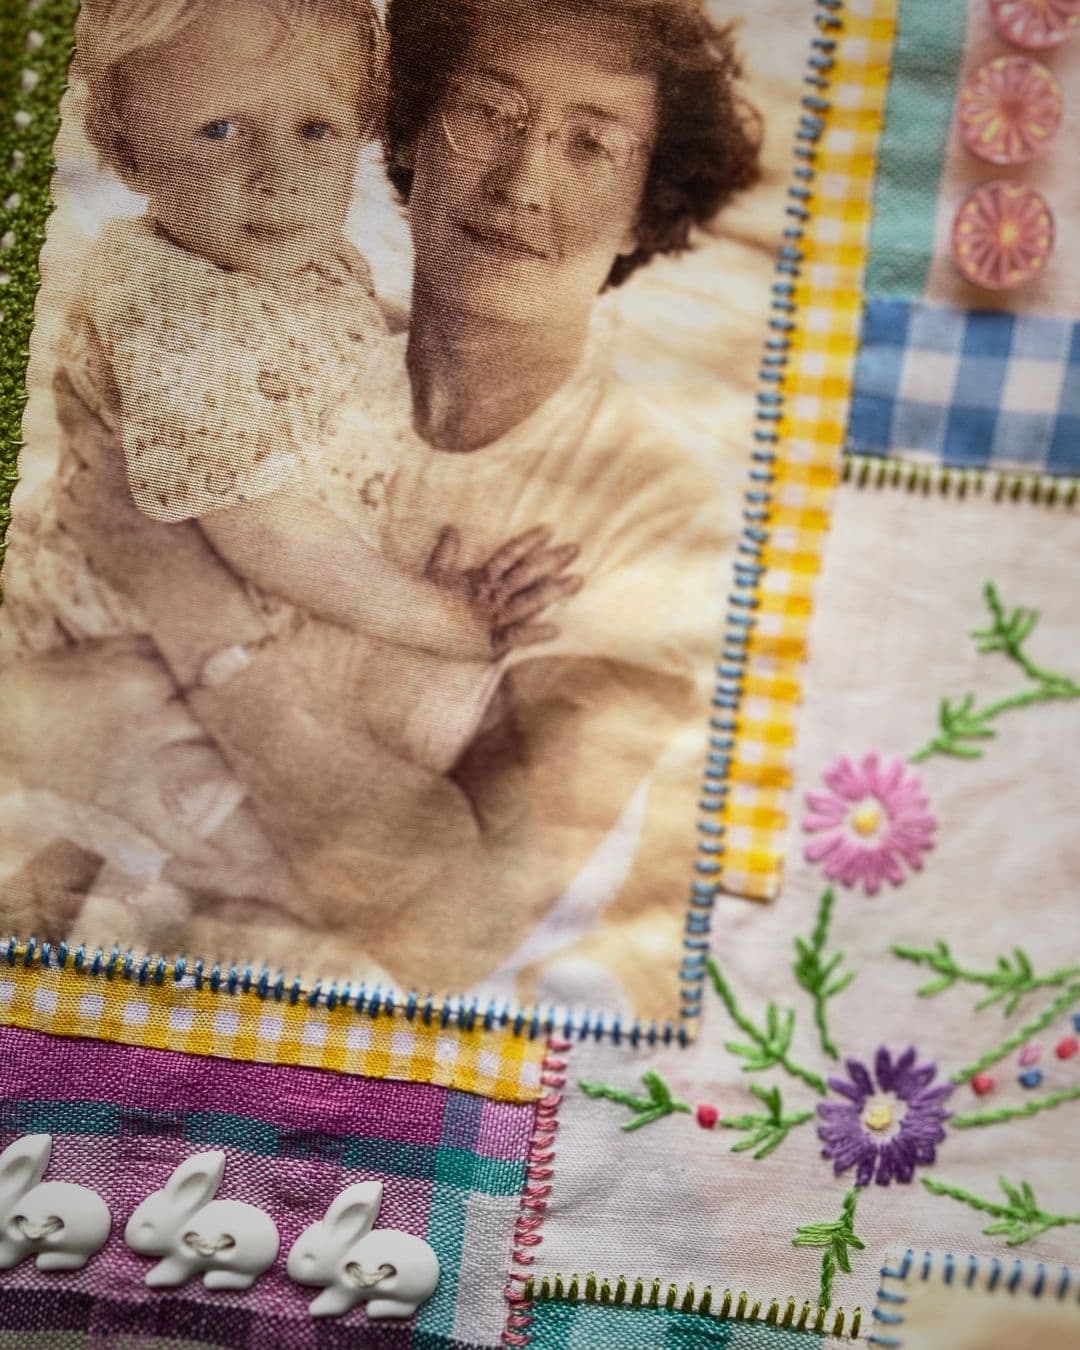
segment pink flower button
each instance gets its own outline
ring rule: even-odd
[[[988,0],[991,18],[998,31],[1007,42],[1027,49],[1040,50],[1056,46],[1070,36],[1080,24],[1080,0]]]
[[[958,118],[961,137],[967,149],[978,158],[996,165],[1014,165],[1028,162],[1043,151],[1059,129],[1063,110],[1062,92],[1056,80],[1044,66],[1024,56],[1001,56],[988,61],[973,73],[961,92],[958,104]]]
[[[965,278],[978,287],[993,291],[1009,289],[1031,281],[1042,274],[1055,244],[1053,216],[1045,199],[1032,188],[1005,181],[994,181],[979,187],[968,196],[955,215],[952,231],[952,253],[955,264]]]

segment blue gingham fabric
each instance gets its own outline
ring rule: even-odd
[[[869,300],[865,306],[846,445],[847,452],[963,467],[1064,475],[1080,475],[1080,325],[1046,316],[960,310],[890,298]]]

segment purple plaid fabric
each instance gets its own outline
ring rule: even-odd
[[[334,1075],[324,1071],[245,1063],[59,1037],[0,1027],[0,1148],[24,1133],[50,1133],[55,1143],[47,1178],[90,1185],[104,1197],[114,1218],[106,1248],[81,1272],[43,1275],[30,1260],[0,1274],[0,1344],[18,1344],[15,1333],[56,1332],[56,1347],[88,1347],[125,1335],[135,1346],[219,1346],[292,1350],[361,1345],[379,1350],[441,1350],[496,1345],[504,1314],[501,1297],[535,1109],[422,1084]],[[152,1291],[142,1282],[151,1262],[132,1253],[122,1241],[123,1225],[140,1200],[163,1185],[173,1168],[191,1152],[211,1148],[225,1149],[228,1162],[218,1196],[248,1201],[270,1212],[281,1234],[281,1255],[249,1292],[211,1293],[196,1279],[174,1290]],[[362,1308],[322,1323],[309,1318],[306,1306],[317,1291],[297,1286],[286,1277],[284,1259],[294,1239],[346,1185],[364,1179],[381,1179],[385,1192],[378,1224],[421,1235],[435,1248],[443,1271],[437,1291],[408,1324],[371,1323]]]

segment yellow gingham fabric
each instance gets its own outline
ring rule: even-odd
[[[160,985],[128,978],[42,966],[36,958],[26,965],[20,952],[12,965],[0,959],[0,1023],[45,1032],[226,1058],[327,1069],[351,1074],[435,1084],[505,1101],[529,1102],[539,1098],[546,1036],[515,1035],[505,1031],[441,1026],[437,1010],[428,1026],[417,1016],[410,1020],[401,1012],[373,1016],[339,1004],[334,1009],[262,997],[254,992],[214,992],[207,983],[197,990],[190,975],[175,983],[170,973]]]
[[[726,843],[718,881],[724,891],[767,900],[779,893],[797,707],[815,581],[821,562],[833,491],[838,481],[858,334],[874,179],[899,0],[849,0],[839,12],[841,27],[829,33],[837,40],[823,134],[817,142],[811,213],[800,248],[804,258],[793,298],[796,308],[774,469],[775,477],[755,623],[749,642],[728,795],[721,817]]]

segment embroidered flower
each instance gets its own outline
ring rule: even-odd
[[[1067,39],[1080,26],[1080,0],[990,0],[990,12],[994,24],[1006,41],[1023,48],[1034,49],[1050,48]]]
[[[824,876],[850,888],[862,883],[867,894],[876,895],[884,879],[898,886],[906,878],[902,862],[913,870],[921,870],[924,855],[932,846],[932,836],[936,826],[920,777],[907,769],[905,762],[897,757],[883,765],[877,753],[869,751],[858,766],[842,755],[822,774],[829,793],[815,792],[805,794],[809,812],[801,824],[804,832],[819,836],[807,844],[803,853],[808,862],[825,861]]]
[[[884,1045],[876,1053],[873,1076],[864,1064],[852,1058],[845,1061],[849,1078],[831,1078],[828,1086],[846,1102],[827,1101],[818,1105],[818,1135],[826,1145],[821,1156],[833,1160],[836,1175],[856,1165],[855,1185],[862,1187],[875,1178],[878,1184],[911,1183],[916,1166],[934,1163],[937,1145],[945,1138],[944,1122],[949,1117],[942,1104],[954,1089],[950,1083],[929,1087],[938,1072],[936,1063],[916,1064],[916,1050],[911,1046],[894,1061]]]

